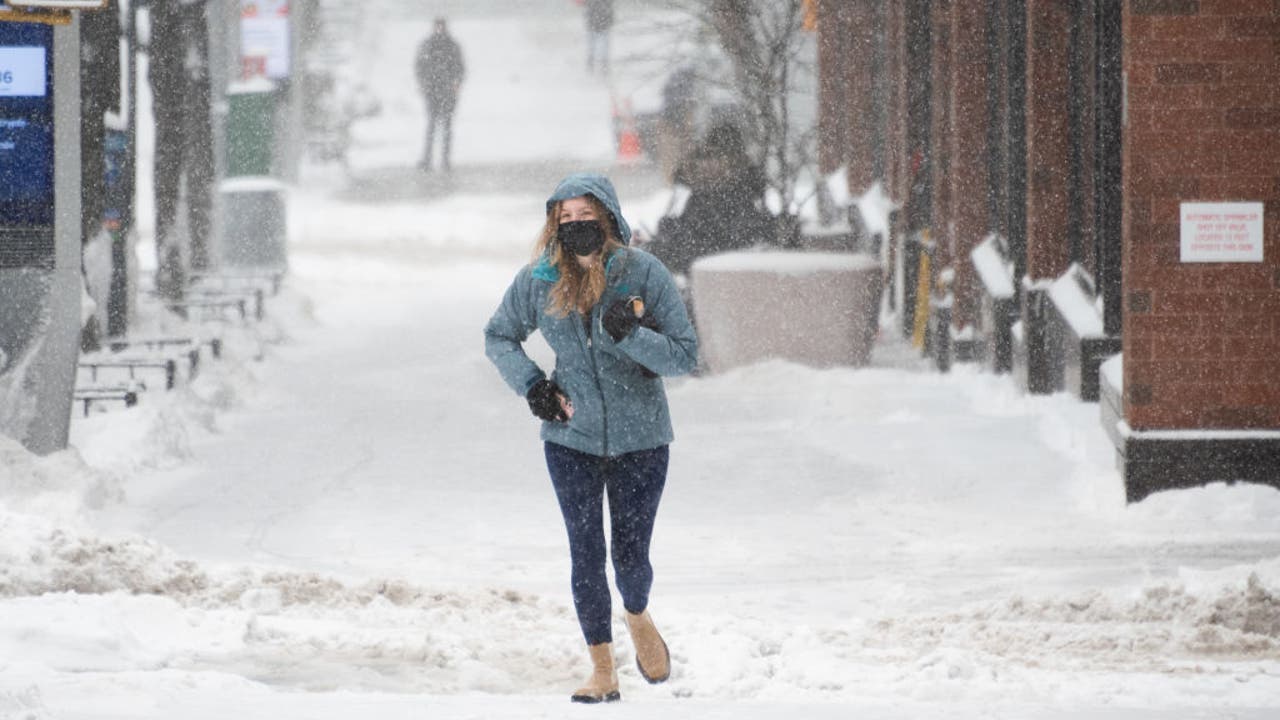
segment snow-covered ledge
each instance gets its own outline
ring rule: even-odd
[[[700,340],[700,352],[713,373],[771,358],[787,359],[817,367],[866,364],[876,334],[881,284],[881,264],[866,254],[789,251],[741,251],[704,257],[694,262],[691,269],[693,308]]]
[[[1070,269],[1049,286],[1049,295],[1064,319],[1070,326],[1077,338],[1097,338],[1104,337],[1103,320],[1094,298],[1081,287],[1078,277],[1084,271],[1077,265],[1073,264]]]
[[[1013,281],[1013,265],[1007,262],[998,248],[1000,237],[990,232],[970,253],[970,258],[987,293],[994,298],[1001,299],[1015,298],[1015,289]]]
[[[1014,368],[1014,350],[1017,340],[1012,331],[1013,325],[1018,321],[1021,310],[1014,280],[1014,265],[1006,259],[1004,251],[1005,241],[998,233],[989,233],[969,254],[983,289],[978,315],[979,329],[973,343],[990,369],[998,373],[1012,372]]]
[[[1099,366],[1105,360],[1120,351],[1120,336],[1109,337],[1105,331],[1102,311],[1091,276],[1085,269],[1073,263],[1068,270],[1049,285],[1047,293],[1053,307],[1055,318],[1049,323],[1061,368],[1064,387],[1084,400],[1095,401],[1099,399],[1100,391]]]

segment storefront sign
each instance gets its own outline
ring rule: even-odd
[[[0,268],[48,266],[53,260],[54,194],[54,128],[51,50],[53,38],[52,28],[44,25],[0,22]]]
[[[1181,261],[1185,263],[1194,262],[1263,262],[1263,202],[1242,202],[1212,203],[1194,202],[1181,204]]]
[[[291,47],[289,17],[289,0],[241,0],[240,37],[242,68],[254,67],[259,64],[265,69],[266,78],[274,79],[284,79],[290,76]]]

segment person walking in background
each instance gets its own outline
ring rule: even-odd
[[[607,74],[609,69],[609,33],[614,21],[613,0],[585,0],[584,5],[587,34],[587,73],[594,72],[597,66],[602,74]]]
[[[612,649],[612,616],[602,505],[607,494],[614,570],[640,673],[651,683],[663,682],[670,674],[670,654],[648,611],[653,572],[648,553],[658,507],[666,481],[672,426],[662,377],[686,374],[697,365],[697,340],[671,273],[652,255],[629,247],[632,232],[622,215],[612,183],[602,175],[579,173],[563,179],[546,203],[546,220],[536,245],[534,261],[519,272],[484,330],[486,354],[509,386],[526,399],[531,412],[540,420],[546,463],[568,534],[573,602],[594,670],[585,684],[570,697],[574,702],[606,702],[621,699]],[[555,353],[555,368],[550,377],[527,355],[522,344],[536,329]]]
[[[688,154],[693,143],[695,115],[698,97],[698,80],[696,71],[689,65],[684,65],[675,70],[666,80],[662,89],[662,105],[659,121],[659,142],[658,155],[664,178],[667,182],[672,182],[678,165]]]
[[[420,44],[415,61],[415,73],[420,91],[424,96],[427,112],[426,142],[423,156],[419,164],[421,169],[429,171],[432,165],[433,149],[436,127],[440,125],[442,133],[442,168],[448,172],[451,161],[452,119],[462,81],[465,75],[465,66],[460,46],[448,32],[446,20],[442,17],[436,17],[433,33]]]

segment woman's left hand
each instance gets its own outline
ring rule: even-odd
[[[643,313],[643,301],[636,296],[616,301],[607,309],[602,319],[603,326],[615,342],[619,342],[631,334],[640,322],[640,318]]]

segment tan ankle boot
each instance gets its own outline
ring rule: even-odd
[[[627,623],[636,652],[637,666],[641,674],[649,683],[654,684],[668,680],[670,673],[670,660],[667,646],[646,610],[639,614],[625,613]]]
[[[611,702],[620,700],[618,678],[614,662],[611,643],[601,643],[587,647],[593,666],[593,672],[583,687],[574,692],[570,699],[574,702],[588,703]]]

